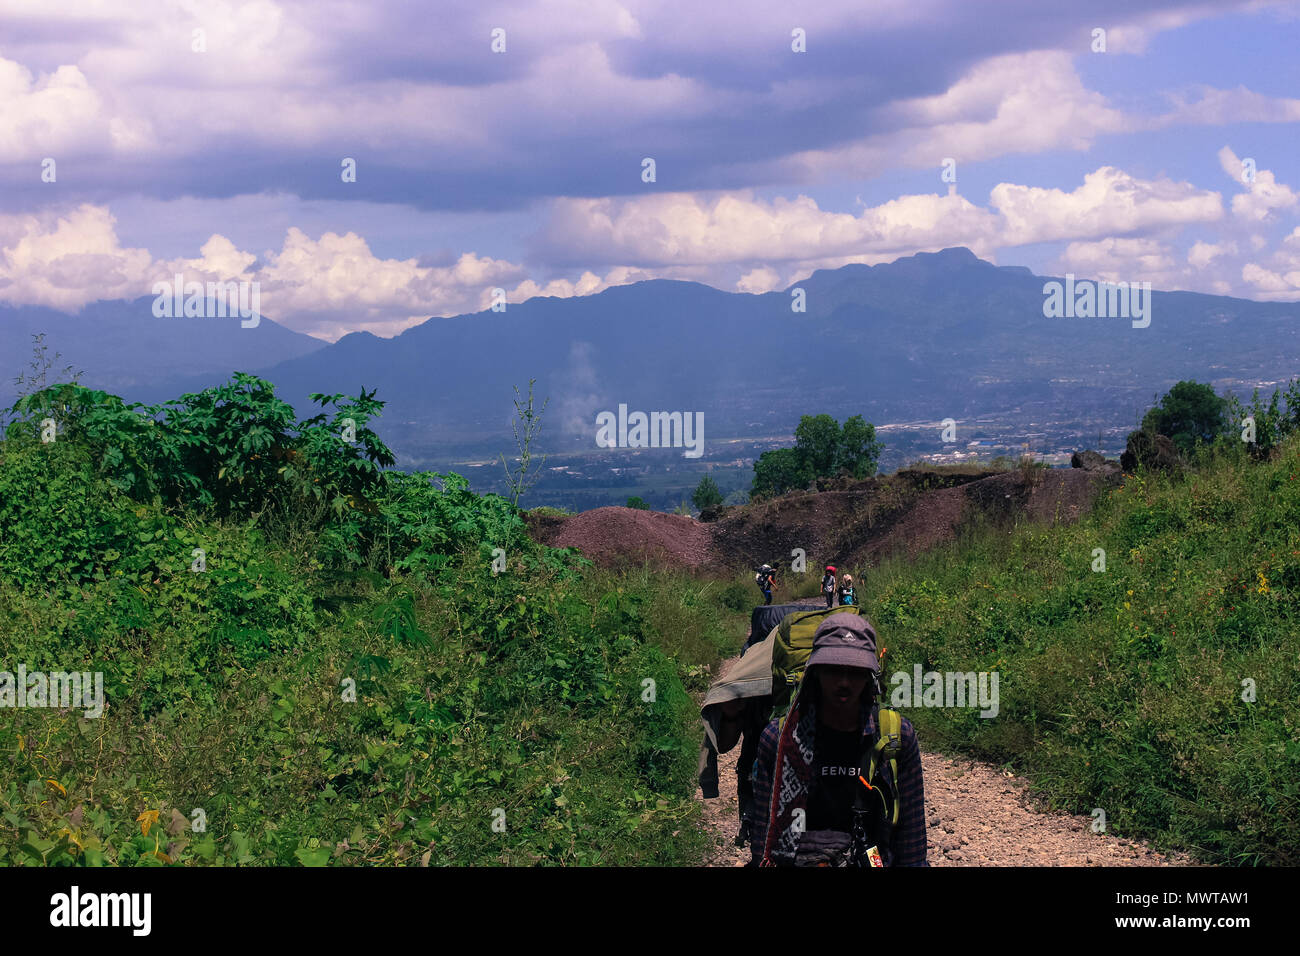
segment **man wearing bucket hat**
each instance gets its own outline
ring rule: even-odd
[[[920,750],[911,722],[878,704],[881,686],[876,634],[865,616],[845,613],[829,615],[818,628],[800,686],[785,718],[769,722],[760,739],[754,767],[753,815],[750,824],[753,861],[759,865],[864,866],[927,866],[924,800]]]

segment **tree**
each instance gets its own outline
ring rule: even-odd
[[[883,449],[883,444],[876,439],[874,425],[865,422],[861,415],[856,415],[846,420],[841,431],[835,467],[835,472],[846,471],[855,478],[864,478],[875,474],[880,453]]]
[[[692,496],[692,502],[697,510],[701,511],[721,504],[725,500],[712,476],[706,474],[702,478]]]
[[[755,461],[752,494],[768,497],[780,495],[790,490],[806,486],[811,479],[811,475],[803,465],[796,448],[782,448],[765,452]]]
[[[512,471],[503,453],[500,457],[506,473],[507,487],[512,496],[512,504],[517,507],[519,498],[540,479],[540,470],[547,456],[542,456],[536,470],[530,475],[532,454],[531,447],[533,441],[540,432],[541,417],[549,403],[549,397],[545,400],[541,409],[534,412],[534,389],[535,379],[530,379],[527,402],[523,402],[518,386],[514,387],[516,398],[514,402],[517,417],[512,423],[516,444],[519,451],[517,470]]]
[[[627,499],[626,507],[641,510],[650,510],[649,506],[640,496],[632,496]]]
[[[1198,442],[1210,442],[1229,427],[1226,419],[1227,401],[1216,394],[1211,386],[1191,381],[1179,381],[1144,417],[1142,423],[1143,430],[1168,436],[1183,454],[1189,453]]]
[[[849,418],[842,427],[829,415],[821,414],[816,416],[802,416],[795,433],[796,443],[794,447],[764,452],[754,464],[755,474],[752,491],[756,496],[775,496],[796,488],[806,487],[813,479],[846,473],[856,478],[865,478],[875,473],[883,444],[876,439],[874,426],[858,415]]]
[[[811,477],[830,476],[834,474],[840,446],[841,430],[837,421],[829,415],[822,414],[815,416],[802,416],[795,433],[796,444],[795,449],[802,463],[811,473]]]

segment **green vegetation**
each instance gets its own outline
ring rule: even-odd
[[[703,511],[708,508],[715,507],[722,504],[724,497],[713,478],[706,474],[701,479],[692,496],[692,502],[697,510]]]
[[[1248,417],[1253,419],[1255,434],[1250,452],[1257,457],[1267,457],[1287,437],[1300,431],[1300,379],[1290,381],[1285,390],[1275,389],[1268,403],[1262,402],[1258,388],[1254,390],[1251,403],[1246,406],[1234,396],[1228,397],[1226,415],[1227,419],[1226,432],[1223,437],[1231,444],[1242,438],[1243,423]]]
[[[1300,378],[1288,383],[1285,389],[1274,389],[1270,399],[1265,402],[1256,388],[1248,405],[1232,394],[1217,396],[1210,385],[1181,380],[1146,413],[1138,430],[1128,436],[1128,450],[1134,459],[1147,459],[1154,465],[1159,459],[1155,437],[1162,434],[1171,440],[1177,452],[1177,462],[1165,463],[1165,470],[1193,461],[1220,448],[1245,442],[1254,458],[1267,458],[1286,437],[1300,430]]]
[[[572,552],[541,547],[527,537],[522,514],[504,497],[474,495],[460,476],[390,471],[391,453],[366,425],[384,405],[373,394],[314,396],[323,413],[300,421],[261,379],[239,374],[230,383],[156,407],[127,406],[113,396],[67,384],[39,390],[19,401],[0,451],[0,657],[11,670],[103,672],[105,710],[89,719],[81,707],[7,709],[0,777],[0,865],[679,864],[698,860],[703,840],[692,801],[699,718],[687,689],[704,686],[734,624],[713,598],[717,587],[667,573],[600,574]]]
[[[1073,526],[972,530],[966,539],[911,564],[888,562],[859,581],[859,595],[889,649],[887,671],[998,671],[1001,709],[995,719],[981,719],[976,710],[908,709],[927,747],[957,748],[1025,770],[1051,804],[1081,815],[1103,807],[1110,833],[1153,837],[1162,845],[1187,848],[1214,862],[1293,865],[1300,861],[1300,667],[1300,604],[1300,438],[1292,437],[1268,461],[1254,462],[1240,441],[1221,440],[1184,479],[1141,472],[1102,497],[1092,515]]]
[[[815,416],[803,416],[795,432],[796,443],[794,447],[764,452],[754,464],[753,495],[772,497],[807,485],[817,478],[846,475],[856,478],[865,478],[875,473],[878,459],[883,446],[875,437],[874,426],[864,421],[859,414],[850,418],[841,426],[832,416],[822,414]]]
[[[566,517],[571,516],[575,513],[565,509],[551,506],[540,506],[529,510],[527,514],[531,515],[545,517]]]
[[[650,510],[649,506],[640,496],[632,496],[627,499],[626,507],[641,510]]]
[[[1183,455],[1189,454],[1198,442],[1210,442],[1227,430],[1229,426],[1226,418],[1227,402],[1216,394],[1211,386],[1191,381],[1179,381],[1147,412],[1142,421],[1142,430],[1168,436]]]

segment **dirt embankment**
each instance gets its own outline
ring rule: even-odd
[[[532,536],[547,545],[576,547],[605,567],[647,560],[681,568],[746,569],[768,561],[781,568],[796,548],[804,550],[810,569],[828,561],[849,569],[863,568],[895,555],[911,558],[956,538],[965,523],[982,520],[1005,525],[1023,518],[1045,523],[1073,522],[1087,512],[1101,487],[1119,482],[1117,471],[1043,469],[1026,478],[1019,472],[968,476],[910,472],[856,482],[840,482],[831,490],[797,493],[731,511],[717,521],[705,523],[689,517],[610,506],[569,517],[530,517]]]
[[[710,526],[691,517],[615,506],[594,509],[571,517],[546,517],[530,518],[530,532],[536,541],[555,547],[577,547],[586,556],[602,566],[616,566],[623,563],[640,563],[647,560],[678,567],[695,568],[712,562],[714,558]]]

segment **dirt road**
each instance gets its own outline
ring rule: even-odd
[[[923,752],[922,757],[929,842],[928,859],[931,866],[1175,866],[1196,865],[1194,860],[1182,854],[1162,855],[1145,844],[1091,832],[1092,817],[1034,811],[1026,782],[995,767],[970,759]],[[708,866],[743,866],[749,859],[749,849],[734,846],[738,823],[735,765],[740,749],[739,745],[719,757],[719,798],[704,801],[703,819],[711,834],[711,848],[704,863]],[[724,672],[736,658],[724,663]]]

